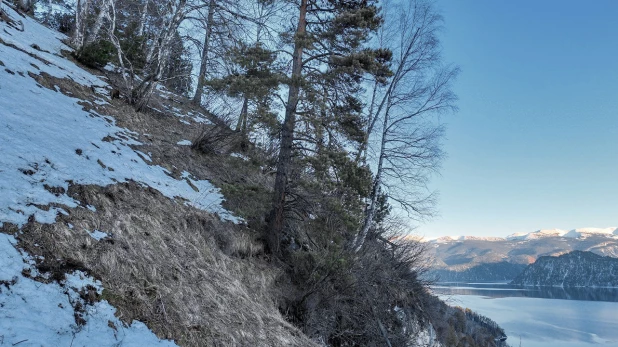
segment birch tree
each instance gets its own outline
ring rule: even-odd
[[[75,28],[71,39],[71,43],[77,52],[83,47],[86,34],[86,23],[90,4],[92,0],[77,0],[76,6],[75,17]]]
[[[148,62],[149,66],[149,71],[140,84],[132,90],[132,97],[137,111],[141,110],[146,104],[150,96],[159,82],[163,74],[164,68],[168,61],[171,53],[172,41],[175,37],[177,30],[187,14],[190,10],[187,5],[187,0],[169,1],[169,16],[163,26],[157,38],[158,46],[156,50],[156,55]]]
[[[368,152],[375,152],[374,167],[374,177],[362,227],[352,243],[354,251],[359,252],[373,224],[380,198],[383,194],[414,217],[420,218],[430,213],[434,197],[424,192],[429,174],[438,167],[443,154],[439,143],[444,129],[436,117],[445,112],[454,110],[456,98],[450,87],[458,72],[458,68],[442,63],[438,34],[443,20],[429,0],[411,0],[410,2],[389,7],[392,15],[387,15],[382,38],[383,47],[393,51],[392,69],[393,73],[386,84],[374,83],[367,127],[367,146],[361,147],[358,157],[366,158]]]
[[[128,100],[139,111],[146,105],[150,96],[162,78],[166,67],[170,59],[174,45],[174,40],[178,40],[178,30],[181,23],[185,20],[187,15],[201,6],[200,4],[189,4],[187,0],[170,0],[153,4],[159,12],[156,19],[157,27],[152,29],[152,36],[147,45],[144,66],[140,71],[142,75],[141,80],[137,83],[133,63],[124,49],[118,33],[123,32],[118,30],[119,14],[126,14],[118,7],[119,3],[115,0],[103,0],[103,6],[98,17],[105,18],[106,14],[101,16],[105,8],[110,17],[110,25],[107,30],[109,40],[114,46],[122,73]],[[145,23],[141,23],[148,18],[140,12],[136,30],[143,30]],[[149,2],[145,2],[142,11],[147,11]]]

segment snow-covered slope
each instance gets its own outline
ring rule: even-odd
[[[542,238],[547,237],[560,237],[568,233],[564,230],[560,229],[543,229],[528,233],[517,233],[507,236],[507,240],[529,240]]]
[[[428,242],[435,243],[444,243],[458,241],[474,240],[483,241],[504,241],[505,239],[501,237],[493,237],[471,236],[443,236],[445,237],[441,237],[433,239],[429,239]]]
[[[610,227],[608,228],[584,228],[574,229],[564,234],[564,237],[577,238],[584,238],[595,235],[601,236],[605,236],[609,237],[618,236],[618,227]]]
[[[45,73],[58,78],[67,78],[100,92],[99,97],[94,103],[105,103],[107,99],[107,82],[81,69],[62,56],[62,52],[71,50],[59,40],[67,38],[46,28],[29,18],[21,17],[6,7],[10,16],[22,22],[24,31],[0,21],[0,39],[5,43],[0,45],[0,154],[0,224],[8,222],[23,226],[31,214],[40,222],[53,222],[57,213],[64,213],[62,206],[74,207],[80,204],[66,194],[69,183],[105,185],[133,180],[156,189],[169,198],[181,197],[193,206],[215,212],[226,219],[237,221],[235,217],[221,207],[222,194],[206,180],[194,180],[190,172],[184,172],[180,180],[171,177],[170,172],[161,166],[150,165],[148,155],[132,149],[131,145],[139,145],[133,132],[116,126],[113,118],[86,110],[89,102],[68,96],[41,86],[29,75]]]
[[[94,302],[88,297],[100,295],[102,290],[101,283],[78,271],[69,275],[61,282],[42,283],[31,278],[39,275],[31,259],[15,249],[16,240],[11,236],[0,233],[0,345],[13,346],[137,346],[176,346],[173,342],[159,339],[141,322],[135,321],[128,327],[114,315],[116,310],[105,301]]]
[[[471,240],[484,241],[503,241],[508,240],[512,241],[525,240],[535,240],[544,238],[555,237],[584,238],[591,235],[605,236],[609,237],[618,236],[618,227],[609,227],[607,228],[579,228],[568,231],[560,229],[542,229],[527,233],[516,233],[509,235],[505,238],[499,237],[475,236],[445,236],[437,238],[429,239],[426,241],[433,243],[446,243],[450,242]]]
[[[102,79],[78,67],[64,56],[71,49],[61,42],[65,37],[12,10],[8,3],[2,2],[2,10],[12,19],[8,22],[0,20],[0,226],[15,225],[20,228],[31,218],[41,223],[53,223],[59,214],[66,214],[69,208],[96,209],[68,196],[69,185],[76,184],[104,186],[130,180],[154,189],[170,198],[177,198],[195,207],[216,213],[225,220],[239,221],[221,206],[223,198],[218,189],[205,180],[196,180],[190,172],[183,172],[179,179],[173,177],[168,170],[150,162],[148,155],[131,147],[139,144],[135,133],[116,125],[114,118],[93,111],[94,106],[108,103],[108,84]],[[106,300],[99,300],[103,285],[80,271],[69,272],[64,280],[49,280],[34,267],[34,260],[16,248],[16,238],[10,235],[0,234],[0,344],[31,346],[173,346],[173,342],[159,339],[142,323],[134,321],[129,327],[114,316],[115,310]],[[59,85],[51,89],[38,84],[35,77],[42,74],[60,79],[67,79],[96,91],[97,96],[89,101],[65,95]],[[91,237],[108,236],[104,231],[95,230]]]
[[[516,233],[508,236],[507,240],[530,240],[551,237],[585,238],[585,237],[593,235],[611,237],[618,236],[618,227],[611,227],[607,228],[579,228],[568,231],[560,229],[553,229],[539,230],[528,233]]]

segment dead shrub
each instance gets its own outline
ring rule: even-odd
[[[235,256],[243,258],[256,256],[264,253],[264,244],[257,239],[257,235],[248,231],[234,232],[225,232],[217,234],[217,239],[223,252],[228,255]]]
[[[215,125],[207,125],[203,126],[199,135],[192,141],[192,149],[199,151],[205,154],[212,154],[219,155],[233,151],[237,147],[239,146],[240,140],[239,134],[233,131],[223,124],[217,124]]]

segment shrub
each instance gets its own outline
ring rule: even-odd
[[[233,149],[238,142],[238,135],[226,126],[222,124],[221,125],[217,124],[212,126],[204,126],[197,138],[192,141],[193,142],[192,149],[199,151],[205,154],[212,154],[219,155],[227,152]]]
[[[81,63],[87,66],[94,68],[103,68],[106,64],[112,60],[115,49],[112,43],[106,40],[101,40],[92,43],[84,47],[78,51],[75,55],[76,59]]]

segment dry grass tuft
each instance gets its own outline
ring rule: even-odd
[[[23,232],[19,237],[20,245],[32,254],[44,256],[38,268],[60,270],[64,266],[69,270],[74,267],[86,269],[102,280],[105,289],[102,297],[118,308],[118,316],[126,322],[136,319],[144,322],[161,338],[175,339],[182,346],[309,346],[315,344],[284,319],[276,308],[275,283],[282,273],[255,255],[261,254],[262,247],[245,227],[222,222],[217,217],[170,200],[156,191],[131,182],[104,187],[90,186],[71,186],[68,193],[81,203],[96,206],[96,213],[82,207],[70,210],[69,216],[58,216],[58,222],[52,225],[42,225],[32,221],[22,228]],[[109,237],[96,242],[86,231],[95,229],[108,233]],[[5,225],[4,232],[15,231],[9,225]]]
[[[192,149],[199,151],[205,154],[213,154],[220,155],[229,153],[239,146],[241,138],[239,134],[233,131],[224,125],[218,124],[219,125],[203,126],[200,133],[192,142]]]

